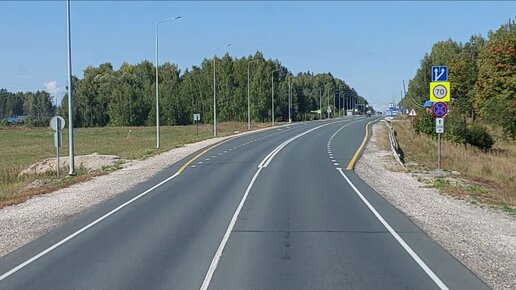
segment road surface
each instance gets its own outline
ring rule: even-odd
[[[375,118],[349,117],[344,119],[316,121],[285,126],[232,139],[188,157],[131,190],[101,204],[18,250],[0,259],[0,289],[350,289],[487,289],[486,285],[406,217],[382,198],[347,168],[364,138],[366,125]]]

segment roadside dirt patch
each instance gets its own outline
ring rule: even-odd
[[[115,155],[101,155],[97,153],[91,153],[93,154],[77,156],[76,155],[75,160],[76,167],[80,167],[84,168],[88,172],[93,172],[105,168],[118,165],[126,161]],[[34,175],[43,175],[55,172],[57,163],[57,158],[50,158],[33,164],[26,169],[20,172],[19,176]],[[69,159],[65,156],[60,158],[60,168],[67,168],[69,165]]]

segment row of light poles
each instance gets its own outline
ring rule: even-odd
[[[337,101],[334,94],[334,106],[335,110],[339,109],[337,115],[334,111],[333,117],[334,116],[342,117],[341,109],[344,108],[344,115],[347,115],[347,109],[354,109],[361,106],[365,107],[365,103],[359,102],[358,98],[351,98],[353,97],[348,98],[345,93],[340,90],[335,90],[334,93],[336,93],[338,100],[338,107],[337,106]],[[323,88],[326,88],[326,86],[320,86],[316,88],[319,90],[319,99],[320,115],[320,119],[323,119],[323,108],[322,106]],[[326,93],[327,99],[327,108],[329,108],[329,97]],[[343,103],[341,108],[341,99],[344,95]],[[290,102],[289,104],[289,115],[290,113]],[[327,116],[330,118],[330,115]],[[291,101],[289,98],[289,102]],[[290,121],[290,116],[289,119]]]
[[[68,71],[68,97],[69,147],[69,163],[70,167],[69,171],[69,175],[75,175],[74,156],[74,143],[73,120],[73,95],[72,72],[71,47],[70,0],[67,0],[67,49]],[[181,19],[181,15],[175,17],[163,20],[156,23],[155,40],[155,62],[156,102],[156,148],[160,148],[160,125],[159,94],[159,26],[165,23]],[[213,60],[213,118],[214,126],[213,131],[215,137],[217,134],[216,106],[216,53]],[[248,129],[251,130],[250,103],[250,64],[259,60],[258,59],[248,62]],[[271,75],[272,81],[271,107],[272,123],[273,127],[275,122],[274,93],[274,73],[279,71],[282,69],[278,69],[273,71]],[[289,122],[291,122],[291,81],[289,78]],[[227,44],[225,47],[231,46],[231,44]]]
[[[181,15],[176,17],[172,18],[161,21],[156,24],[156,137],[156,148],[159,148],[160,144],[159,117],[159,85],[158,72],[159,60],[158,56],[159,48],[159,24],[175,20],[181,19]],[[212,62],[213,70],[213,135],[217,137],[217,112],[216,89],[216,54],[215,54]],[[247,66],[248,80],[248,94],[247,98],[248,108],[248,130],[252,129],[251,128],[250,103],[250,65],[254,62],[260,61],[257,59],[248,62]],[[282,69],[277,69],[272,72],[272,90],[271,101],[272,126],[274,126],[275,120],[274,121],[275,116],[274,101],[274,73],[279,71]],[[290,101],[291,96],[289,95],[289,122],[291,122],[291,99]],[[231,47],[231,44],[227,44],[221,48]],[[289,93],[291,95],[290,88],[290,82],[289,85]]]

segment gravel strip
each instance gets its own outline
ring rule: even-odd
[[[409,217],[435,240],[494,289],[516,289],[516,218],[496,209],[485,206],[476,205],[440,194],[435,188],[425,188],[425,184],[420,183],[408,173],[391,171],[392,168],[399,167],[390,152],[378,149],[379,138],[387,138],[387,131],[384,124],[380,123],[373,126],[373,135],[355,169],[356,173],[386,199]]]
[[[124,168],[113,172],[109,174],[96,177],[89,181],[78,184],[47,194],[36,196],[23,203],[0,209],[0,257],[22,246],[43,235],[60,224],[65,222],[73,216],[83,212],[92,206],[132,188],[139,183],[144,182],[157,173],[185,157],[199,150],[216,143],[237,136],[245,135],[251,132],[246,132],[235,135],[210,139],[186,145],[143,160],[134,161],[124,164]],[[252,133],[271,129],[263,128],[252,132]]]

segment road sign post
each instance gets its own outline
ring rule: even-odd
[[[200,120],[200,114],[196,113],[198,114],[194,114],[193,116],[194,120],[194,122],[196,125],[196,133],[198,137],[198,124]]]
[[[432,107],[432,111],[435,117],[436,124],[437,142],[437,165],[438,169],[441,169],[441,134],[444,133],[444,118],[448,112],[448,107],[447,102],[450,102],[451,98],[450,89],[450,82],[448,82],[448,70],[446,66],[432,66],[431,74],[432,76],[432,82],[430,82],[430,101],[435,103]]]
[[[57,168],[56,172],[58,178],[60,175],[60,148],[62,145],[62,130],[65,126],[65,121],[63,117],[60,116],[56,116],[51,119],[50,123],[50,127],[55,131],[54,134],[54,143],[56,148],[57,162]]]
[[[439,132],[437,135],[437,167],[440,171],[441,167],[441,135]]]
[[[435,118],[436,123],[437,143],[437,165],[438,169],[441,169],[441,134],[444,133],[444,118]]]
[[[411,140],[414,141],[413,133],[414,127],[414,117],[418,116],[417,115],[416,111],[414,110],[416,109],[411,109],[411,110],[408,115],[410,117],[411,121]]]

